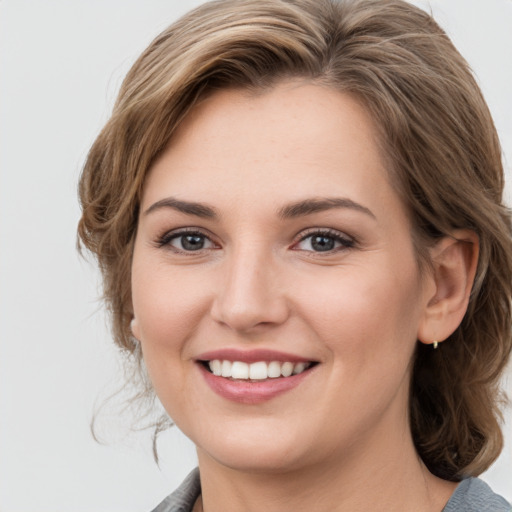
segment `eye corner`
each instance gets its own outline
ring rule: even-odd
[[[168,249],[177,254],[183,254],[187,255],[202,254],[206,251],[221,249],[220,245],[214,240],[212,235],[197,227],[185,227],[166,231],[166,232],[156,238],[154,245],[158,248]]]
[[[324,254],[327,255],[351,249],[356,245],[354,238],[340,231],[329,228],[312,228],[300,233],[290,247],[291,250],[300,251],[320,255]]]

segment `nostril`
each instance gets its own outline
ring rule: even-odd
[[[246,243],[243,248],[233,248],[231,258],[226,258],[225,265],[218,271],[222,273],[216,295],[211,305],[211,316],[215,321],[236,331],[243,332],[270,327],[284,322],[288,316],[287,304],[284,298],[283,287],[277,285],[278,276],[271,262],[272,257],[266,249]]]
[[[245,297],[231,298],[221,298],[212,306],[211,315],[215,321],[239,332],[245,332],[263,329],[282,324],[287,319],[289,315],[287,307],[280,297],[269,297],[247,296]]]

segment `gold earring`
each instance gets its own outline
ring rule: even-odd
[[[437,349],[439,344],[438,341],[433,341],[433,348],[434,350]]]

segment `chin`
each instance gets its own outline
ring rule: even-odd
[[[287,449],[269,447],[265,449],[258,445],[242,447],[238,446],[227,447],[221,450],[214,450],[207,452],[207,456],[213,459],[219,464],[236,471],[248,473],[259,473],[263,474],[280,473],[285,473],[299,469],[304,463],[303,457],[296,457]],[[198,453],[206,450],[198,449]]]
[[[303,448],[313,445],[313,442],[308,443],[303,436],[297,437],[290,428],[274,428],[262,425],[258,429],[253,419],[251,429],[244,430],[239,424],[236,430],[228,429],[221,432],[210,432],[207,438],[193,440],[198,448],[198,452],[200,463],[202,456],[212,459],[226,467],[234,470],[252,473],[284,473],[296,470],[308,464],[314,463],[310,454]]]
[[[200,463],[203,456],[214,460],[218,463],[235,470],[254,473],[285,472],[296,468],[304,458],[304,454],[300,447],[305,446],[303,442],[299,442],[289,431],[282,434],[277,434],[275,429],[264,429],[261,433],[254,429],[250,432],[237,428],[236,433],[228,430],[220,432],[209,432],[206,437],[189,435],[197,447]]]

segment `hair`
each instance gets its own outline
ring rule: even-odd
[[[468,309],[460,326],[437,352],[418,342],[412,368],[409,415],[415,447],[432,474],[453,481],[483,472],[498,457],[503,445],[500,408],[505,401],[498,385],[512,349],[511,329],[512,253],[510,212],[502,203],[504,181],[500,144],[489,110],[467,63],[429,14],[401,0],[219,0],[202,5],[184,16],[159,35],[136,61],[123,82],[111,117],[90,149],[80,181],[79,192],[83,214],[78,227],[80,242],[97,257],[103,278],[105,300],[111,315],[114,340],[139,368],[142,355],[131,335],[129,323],[133,315],[130,282],[132,253],[144,180],[155,159],[169,143],[178,125],[198,102],[216,90],[231,87],[264,91],[283,79],[306,79],[350,95],[361,103],[374,120],[393,181],[410,212],[418,260],[428,264],[428,247],[437,239],[459,229],[471,229],[479,236],[479,261]],[[157,434],[163,427],[162,421],[156,425]]]

